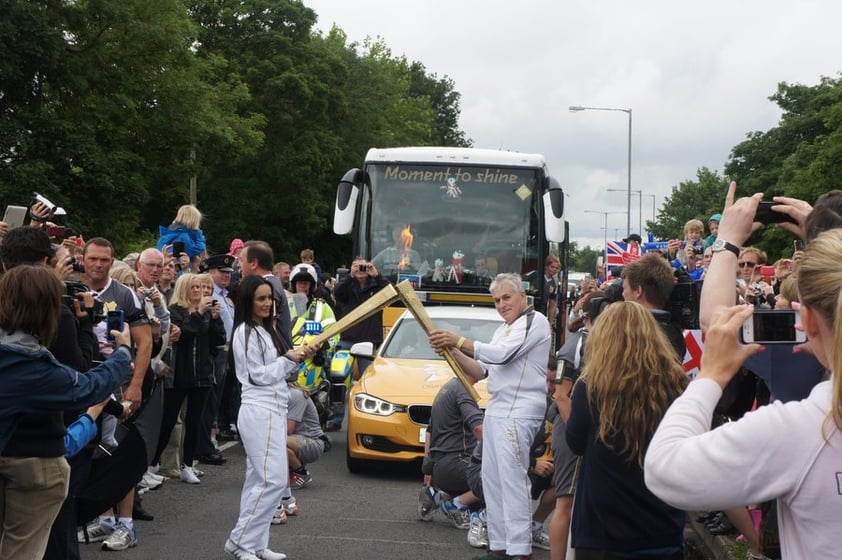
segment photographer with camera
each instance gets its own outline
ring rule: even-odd
[[[338,305],[338,319],[356,308],[388,284],[388,280],[380,274],[377,267],[362,256],[358,256],[352,262],[350,270],[346,276],[337,282],[334,288],[334,296]],[[343,331],[340,336],[338,349],[349,349],[358,342],[372,342],[375,350],[379,347],[383,340],[383,326],[381,313],[375,313],[370,317]],[[326,426],[326,431],[335,431],[340,430],[344,414],[343,406]],[[371,362],[362,358],[357,358],[356,366],[358,372],[362,373]]]
[[[686,351],[686,345],[681,327],[666,309],[671,294],[676,285],[676,278],[672,268],[660,254],[649,253],[625,266],[622,271],[623,287],[623,300],[628,301],[634,301],[642,305],[651,312],[666,334],[680,362],[683,361]]]

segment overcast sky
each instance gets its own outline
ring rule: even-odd
[[[842,66],[841,0],[709,0],[703,3],[672,0],[517,0],[304,0],[319,16],[318,28],[327,31],[335,24],[353,41],[362,42],[365,37],[382,37],[395,54],[422,62],[430,73],[450,77],[461,94],[461,126],[477,147],[545,154],[550,169],[568,193],[566,212],[573,240],[601,247],[604,217],[583,210],[619,212],[607,216],[609,238],[626,236],[626,192],[606,192],[607,188],[627,189],[628,114],[604,111],[568,112],[569,105],[632,109],[632,190],[643,190],[643,220],[652,219],[652,193],[659,208],[674,185],[693,179],[702,165],[721,172],[731,150],[750,131],[770,129],[779,121],[780,113],[768,99],[780,81],[813,85],[823,76],[836,77]],[[638,232],[638,197],[632,194],[632,232]]]

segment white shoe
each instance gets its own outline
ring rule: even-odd
[[[288,515],[292,516],[296,516],[300,514],[300,509],[297,505],[296,497],[291,497],[288,499],[282,497],[281,507],[285,510]]]
[[[224,552],[230,556],[238,560],[260,560],[258,556],[253,553],[241,548],[228,538],[224,546]]]
[[[272,552],[269,548],[254,552],[256,557],[262,560],[286,560],[287,556],[283,553]]]
[[[488,543],[487,526],[482,520],[478,512],[473,512],[470,517],[470,523],[467,535],[467,544],[472,547],[477,548],[488,548]]]
[[[146,486],[150,490],[154,490],[160,487],[163,483],[163,478],[153,474],[147,472],[143,476],[141,481],[141,485]]]
[[[199,484],[200,482],[199,478],[196,475],[192,467],[186,465],[182,465],[180,473],[180,479],[184,482],[190,484]]]

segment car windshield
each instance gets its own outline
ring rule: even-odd
[[[381,354],[384,358],[392,358],[434,360],[444,360],[429,346],[428,337],[416,320],[411,317],[406,317],[394,326],[392,333]],[[436,328],[452,331],[468,339],[483,342],[490,341],[496,328],[502,323],[502,319],[480,318],[434,318]]]

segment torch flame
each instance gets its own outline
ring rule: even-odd
[[[411,226],[407,225],[400,233],[400,238],[399,242],[400,246],[401,258],[398,264],[398,269],[403,270],[409,263],[409,254],[413,244],[414,236],[411,231]]]

